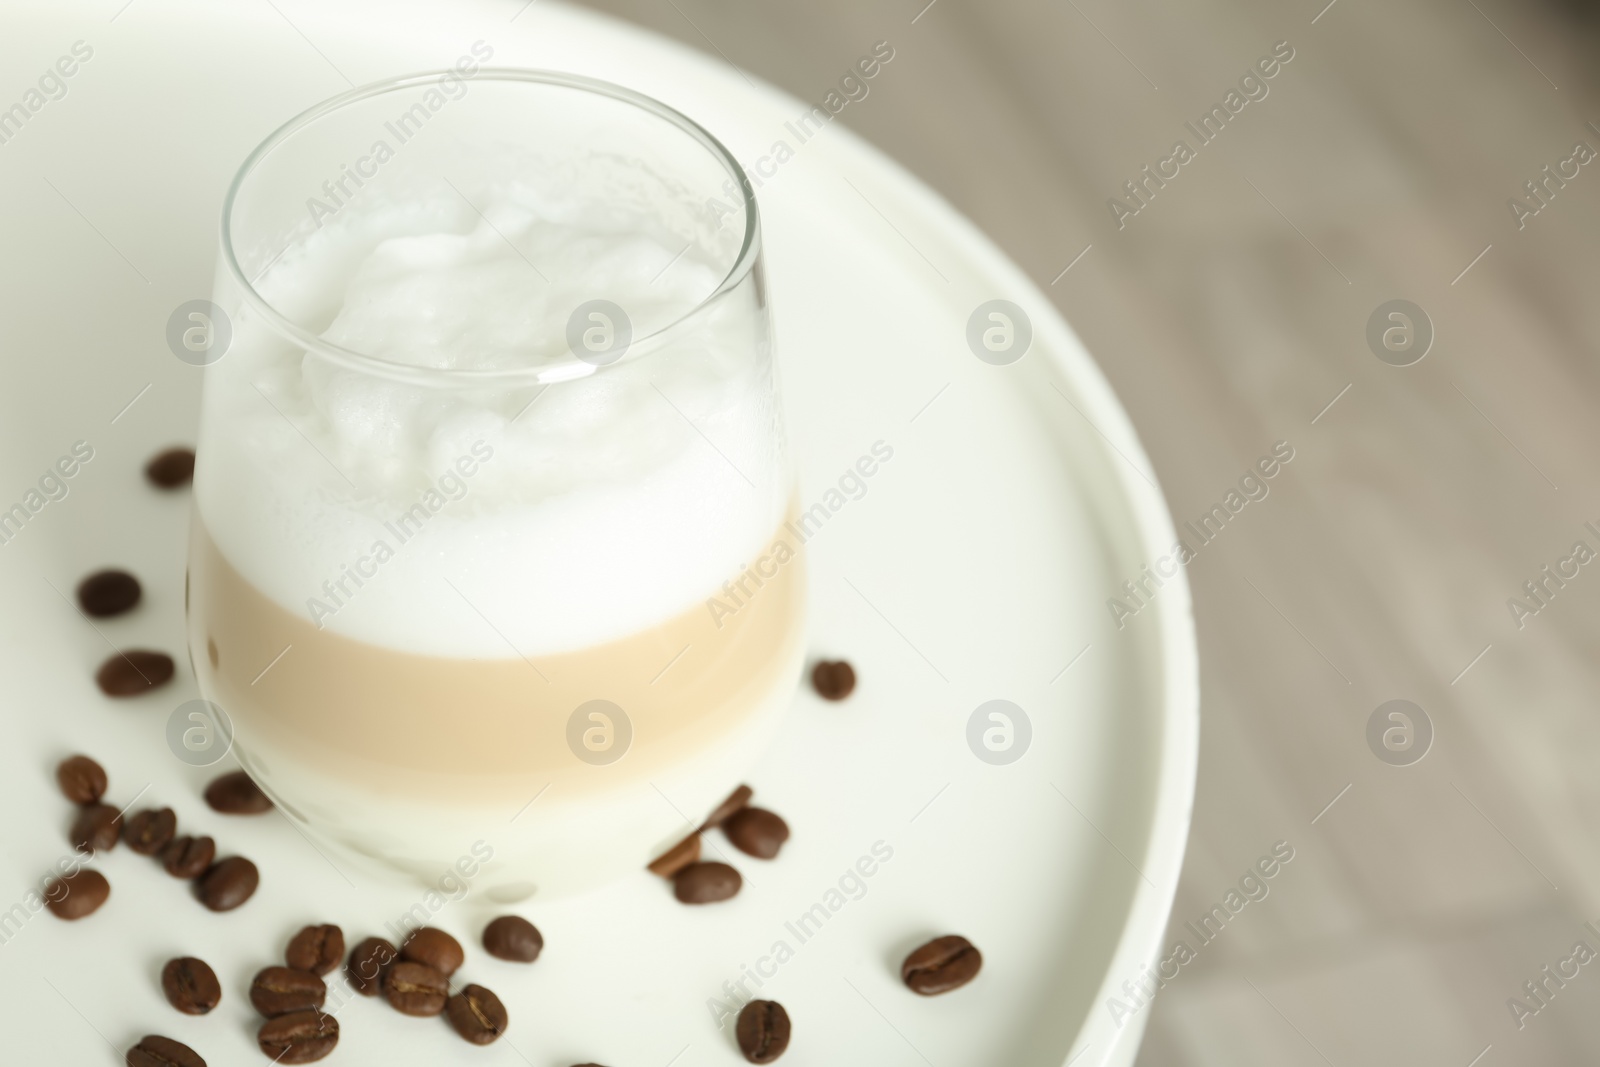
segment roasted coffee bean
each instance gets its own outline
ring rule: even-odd
[[[755,807],[745,807],[728,818],[722,825],[722,829],[729,841],[746,854],[763,859],[771,859],[777,856],[783,843],[789,838],[790,832],[784,820],[773,812]]]
[[[233,856],[214,863],[196,883],[196,894],[201,903],[210,910],[218,912],[230,911],[242,905],[254,894],[259,882],[259,874],[255,864],[244,857]]]
[[[484,1045],[492,1043],[506,1030],[508,1023],[507,1012],[500,1000],[492,991],[474,984],[470,984],[448,999],[445,1010],[449,1021],[460,1036],[473,1044]]]
[[[204,793],[205,800],[212,809],[222,814],[258,814],[270,811],[274,804],[245,771],[241,770],[219,776],[208,785]]]
[[[195,461],[195,456],[192,450],[181,446],[163,451],[150,459],[145,468],[146,477],[157,487],[165,489],[173,489],[191,483]]]
[[[508,961],[530,963],[535,961],[541,953],[543,945],[542,935],[532,923],[519,916],[507,915],[496,918],[486,927],[482,936],[482,943],[491,956]]]
[[[820,661],[815,666],[812,673],[812,683],[817,693],[825,699],[832,701],[841,701],[848,697],[854,690],[856,683],[856,677],[853,667],[846,661]]]
[[[170,808],[144,810],[130,817],[123,828],[123,839],[131,850],[142,855],[155,855],[167,847],[174,838],[176,830],[176,816]]]
[[[312,972],[281,966],[272,966],[263,969],[255,975],[249,990],[250,1001],[259,1013],[270,1018],[291,1013],[321,1008],[326,998],[326,986],[322,979]]]
[[[697,832],[687,837],[647,865],[648,869],[659,876],[670,879],[685,866],[698,861],[701,855],[701,835]]]
[[[169,1003],[180,1012],[192,1015],[206,1015],[220,1003],[222,991],[215,973],[204,961],[191,957],[171,959],[163,969],[161,976],[162,989]]]
[[[425,965],[448,977],[458,969],[464,960],[464,949],[453,936],[437,928],[424,927],[414,930],[399,948],[402,959]]]
[[[375,996],[381,991],[384,974],[398,957],[398,950],[389,942],[380,938],[368,938],[355,945],[346,964],[346,972],[354,988],[362,995]]]
[[[73,874],[51,880],[45,885],[44,894],[47,907],[56,916],[64,920],[76,920],[93,913],[106,901],[110,892],[109,884],[103,875],[93,869],[81,868]]]
[[[698,862],[681,869],[673,880],[675,898],[686,904],[703,904],[727,900],[738,893],[742,885],[742,879],[738,871],[729,865],[718,862]]]
[[[740,1011],[736,1024],[736,1036],[740,1050],[748,1062],[765,1065],[776,1060],[787,1050],[791,1035],[791,1023],[786,1011],[778,1002],[764,1000],[752,1000]]]
[[[167,844],[159,856],[167,874],[177,878],[190,879],[200,877],[210,866],[214,858],[215,846],[213,839],[208,836],[193,837],[185,835],[175,838]]]
[[[85,614],[94,617],[108,617],[118,615],[132,609],[139,602],[142,592],[140,584],[133,575],[125,571],[114,569],[106,569],[89,575],[80,582],[76,591],[79,605]]]
[[[145,693],[170,681],[174,674],[175,666],[171,657],[159,652],[144,650],[128,650],[109,657],[96,672],[96,683],[105,694],[112,697],[128,697]]]
[[[448,998],[448,978],[425,964],[401,960],[388,969],[383,978],[383,989],[390,1004],[402,1013],[417,1016],[433,1016],[441,1013]]]
[[[81,808],[69,834],[69,841],[76,849],[92,852],[103,852],[114,848],[121,835],[122,821],[119,810],[111,805],[100,803],[92,803]]]
[[[300,1064],[318,1061],[332,1052],[339,1040],[339,1024],[335,1017],[312,1009],[279,1016],[267,1020],[258,1032],[258,1046],[263,1053],[279,1064]]]
[[[345,945],[342,930],[336,925],[327,924],[303,927],[291,940],[286,951],[286,961],[289,967],[325,976],[337,967],[343,957]]]
[[[126,1067],[206,1067],[205,1060],[187,1046],[174,1040],[158,1035],[148,1035],[128,1051],[125,1058]]]
[[[753,790],[748,786],[742,784],[717,807],[699,828],[701,832],[719,825],[732,814],[746,806],[753,795]]]
[[[106,790],[107,780],[106,772],[95,760],[83,755],[74,755],[64,760],[58,765],[56,773],[58,783],[64,795],[71,801],[80,805],[93,803],[99,800]]]
[[[946,935],[929,941],[908,955],[902,965],[902,977],[905,984],[916,993],[930,996],[950,991],[966,984],[977,975],[982,965],[982,954],[965,938],[958,935]]]

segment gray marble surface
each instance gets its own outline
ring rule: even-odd
[[[1296,857],[1155,999],[1141,1062],[1148,1065],[1565,1065],[1600,1061],[1600,961],[1533,1001],[1522,986],[1570,957],[1579,940],[1600,951],[1600,872],[1600,719],[1594,707],[1600,645],[1600,566],[1568,561],[1578,540],[1600,553],[1596,423],[1600,164],[1573,158],[1577,142],[1600,152],[1600,33],[1574,8],[1494,0],[1296,0],[1063,0],[817,0],[601,0],[593,5],[723,57],[808,100],[820,100],[876,41],[891,41],[896,57],[840,119],[922,177],[980,225],[1047,290],[1106,370],[1140,430],[1179,523],[1200,516],[1279,440],[1291,443],[1296,458],[1192,565],[1202,656],[1203,734],[1196,816],[1169,939],[1176,940],[1278,840],[1291,843]],[[1366,340],[1368,317],[1393,298],[1424,308],[1436,335],[1424,359],[1404,368],[1380,361]],[[1425,758],[1401,767],[1382,761],[1366,740],[1369,717],[1394,698],[1423,708],[1435,736]],[[1281,41],[1294,55],[1267,79],[1247,81],[1223,130],[1205,144],[1189,130]],[[1167,157],[1182,138],[1195,152],[1121,224],[1107,201]],[[1551,595],[1529,600],[1523,584],[1538,579]],[[1540,1011],[1513,1017],[1510,997]],[[1577,572],[1557,585],[1545,566]],[[1544,203],[1523,187],[1544,180]]]

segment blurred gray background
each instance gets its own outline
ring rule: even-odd
[[[592,0],[590,4],[745,68],[812,102],[882,39],[897,53],[841,120],[924,179],[985,230],[1048,291],[1108,374],[1142,434],[1178,523],[1198,518],[1280,439],[1296,458],[1187,571],[1196,595],[1202,662],[1202,751],[1196,814],[1169,942],[1227,892],[1277,839],[1297,850],[1263,902],[1252,904],[1156,997],[1141,1065],[1563,1065],[1600,1062],[1600,964],[1565,963],[1580,940],[1599,952],[1600,832],[1600,717],[1595,713],[1600,569],[1572,559],[1575,541],[1600,553],[1600,477],[1596,473],[1600,166],[1574,147],[1600,152],[1596,30],[1589,5],[1493,0],[1293,0],[1060,0],[819,0]],[[1281,41],[1294,53],[1229,123],[1120,227],[1107,201],[1165,156],[1242,78]],[[1426,757],[1402,766],[1380,759],[1366,734],[1375,709],[1394,698],[1415,702],[1434,732]],[[1420,363],[1413,348],[1381,361],[1367,342],[1368,317],[1394,298],[1423,308],[1436,336]],[[1559,985],[1544,966],[1578,971]]]

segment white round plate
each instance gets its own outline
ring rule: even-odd
[[[8,206],[0,277],[6,377],[0,395],[0,510],[19,502],[78,440],[94,455],[0,547],[0,666],[7,728],[0,758],[0,988],[11,1056],[19,1062],[113,1063],[146,1032],[186,1041],[215,1065],[261,1063],[246,985],[304,922],[338,922],[350,940],[384,932],[415,905],[469,947],[462,977],[498,991],[513,1022],[497,1046],[468,1047],[440,1020],[411,1019],[359,997],[337,1008],[344,1035],[330,1063],[654,1067],[740,1064],[731,1029],[713,1018],[737,987],[786,1004],[796,1032],[783,1064],[1040,1065],[1130,1063],[1146,1013],[1115,1019],[1106,1002],[1157,956],[1189,825],[1197,747],[1196,659],[1187,587],[1181,572],[1119,629],[1105,601],[1169,550],[1175,535],[1139,443],[1097,368],[1039,290],[960,216],[835,121],[802,143],[787,126],[809,107],[713,59],[595,15],[549,3],[331,4],[117,0],[73,7],[30,0],[0,14],[1,109],[81,41],[93,52],[0,148],[0,189]],[[193,440],[200,373],[167,350],[166,319],[180,303],[209,295],[220,200],[237,162],[282,120],[353,83],[451,64],[482,39],[498,65],[553,67],[614,80],[662,99],[702,122],[758,173],[784,385],[804,504],[838,503],[812,542],[812,653],[850,658],[862,679],[853,698],[833,705],[801,691],[776,746],[750,777],[759,802],[786,816],[794,837],[775,863],[732,855],[748,884],[729,904],[689,910],[647,872],[583,898],[521,905],[548,941],[532,968],[489,959],[476,938],[497,908],[467,887],[459,900],[370,881],[316,851],[282,817],[226,818],[207,810],[198,794],[217,769],[182,765],[164,742],[168,713],[196,693],[187,663],[165,690],[121,703],[100,696],[90,677],[113,646],[181,650],[187,494],[153,491],[139,469],[159,446]],[[52,782],[55,761],[75,750],[95,755],[111,773],[111,800],[173,806],[181,825],[259,863],[262,889],[241,911],[214,916],[150,861],[120,848],[96,861],[114,887],[102,911],[76,924],[29,912],[26,896],[64,853],[71,812]],[[961,932],[982,948],[986,964],[972,985],[939,998],[917,998],[899,982],[899,960],[927,936]],[[980,361],[965,339],[973,311],[993,298],[1015,302],[1032,323],[1029,351],[1009,366]],[[83,573],[113,563],[142,577],[147,597],[136,613],[91,625],[68,599]],[[224,982],[224,1003],[208,1017],[179,1016],[160,996],[158,969],[176,954],[207,958]],[[1012,701],[1027,716],[1003,765],[968,745],[969,719],[988,700]],[[894,455],[858,487],[845,476],[879,442]],[[782,140],[794,155],[761,163]]]

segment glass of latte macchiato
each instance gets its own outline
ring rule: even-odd
[[[802,659],[806,580],[800,542],[786,527],[794,502],[770,333],[757,210],[746,175],[719,142],[676,110],[617,86],[557,73],[482,68],[465,58],[455,69],[363,87],[307,111],[273,134],[244,163],[225,202],[215,298],[192,311],[206,365],[187,596],[191,655],[205,695],[231,719],[238,761],[307,834],[433,884],[467,858],[477,886],[501,900],[581,889],[640,868],[683,836],[739,784],[790,704]]]

